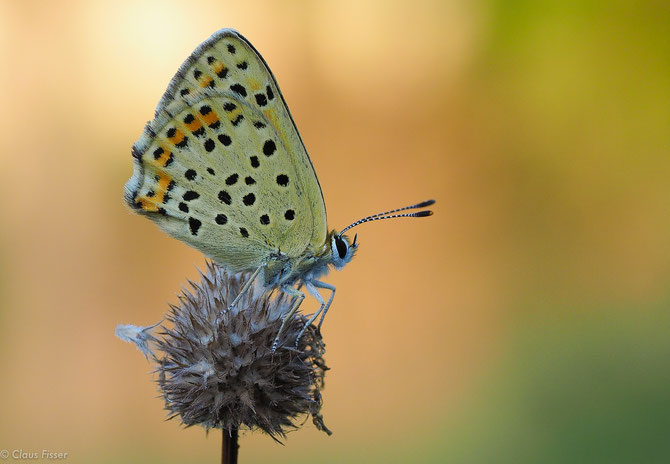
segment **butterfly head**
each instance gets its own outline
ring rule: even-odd
[[[333,230],[331,233],[330,247],[331,255],[331,262],[336,269],[341,269],[352,260],[358,246],[357,239],[357,234],[356,234],[352,243],[347,236]]]

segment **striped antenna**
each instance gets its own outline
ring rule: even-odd
[[[337,235],[339,239],[348,230],[358,225],[368,222],[384,219],[407,217],[426,217],[433,214],[431,210],[426,210],[413,213],[391,214],[401,211],[412,209],[423,208],[431,205],[435,203],[435,200],[428,200],[417,204],[396,209],[368,216],[357,221],[356,221],[345,228]]]

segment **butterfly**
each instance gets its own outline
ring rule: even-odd
[[[125,186],[124,199],[132,209],[154,221],[165,232],[199,250],[218,264],[233,272],[254,271],[230,306],[234,306],[257,279],[268,289],[278,289],[295,298],[271,348],[276,351],[285,325],[296,312],[306,295],[300,290],[303,286],[321,305],[304,327],[311,325],[321,313],[319,329],[333,300],[336,287],[320,280],[333,267],[339,270],[351,261],[358,246],[357,235],[352,242],[343,232],[365,222],[398,217],[424,217],[433,214],[428,209],[406,214],[400,211],[423,208],[433,204],[432,200],[366,217],[339,231],[328,231],[324,199],[314,168],[276,81],[266,62],[247,39],[233,29],[221,29],[200,45],[180,67],[157,106],[154,119],[147,124],[142,135],[132,148],[134,172]],[[320,294],[319,289],[330,291],[328,301]]]

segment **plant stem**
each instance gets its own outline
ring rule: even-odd
[[[222,447],[221,464],[237,464],[238,458],[238,451],[239,447],[238,442],[238,429],[234,428],[231,432],[228,431],[222,428]]]

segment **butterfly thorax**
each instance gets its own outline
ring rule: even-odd
[[[348,237],[339,237],[337,232],[333,230],[324,244],[316,250],[307,249],[301,256],[291,257],[281,253],[277,253],[270,256],[263,270],[262,280],[266,287],[274,288],[284,285],[292,285],[300,281],[307,282],[317,280],[328,273],[331,266],[341,270],[353,257],[358,244],[349,245]]]

